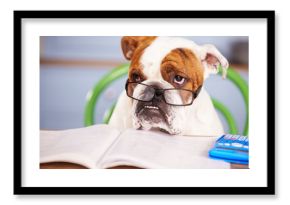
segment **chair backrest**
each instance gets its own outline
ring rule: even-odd
[[[115,68],[107,74],[95,85],[93,89],[89,91],[85,108],[85,112],[84,121],[85,126],[89,126],[94,124],[94,116],[96,104],[101,94],[111,83],[120,78],[124,76],[128,73],[129,64],[124,64]],[[246,111],[246,119],[244,125],[243,135],[248,135],[248,85],[246,81],[240,76],[240,74],[235,71],[231,68],[229,68],[227,74],[227,79],[231,80],[236,86],[240,91],[243,97],[245,103]],[[233,134],[238,134],[238,129],[234,118],[228,108],[221,103],[217,100],[212,98],[212,102],[216,109],[222,113],[226,120],[228,124],[229,129],[228,133]],[[107,110],[105,116],[103,120],[104,123],[108,123],[113,112],[115,105],[115,103],[112,107]],[[221,72],[218,73],[221,75]]]

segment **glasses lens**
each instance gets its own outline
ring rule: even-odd
[[[144,84],[136,83],[128,83],[127,90],[127,95],[137,100],[144,101],[151,101],[153,99],[155,91],[154,88],[151,87]]]
[[[180,89],[168,89],[170,90],[165,90],[164,95],[164,96],[166,103],[173,105],[188,105],[192,103],[193,99],[193,95],[191,91]]]
[[[164,89],[162,93],[163,93],[165,101],[167,104],[180,106],[191,105],[194,99],[194,97],[192,91],[180,89]],[[144,84],[132,82],[128,82],[126,88],[127,95],[132,98],[136,100],[149,102],[150,100],[151,102],[155,94],[155,89],[151,86]]]

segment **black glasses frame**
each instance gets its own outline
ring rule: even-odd
[[[126,92],[127,96],[135,100],[143,102],[148,102],[152,101],[157,92],[159,92],[159,94],[162,94],[162,97],[165,103],[172,106],[187,106],[192,105],[193,101],[197,98],[198,94],[199,94],[202,87],[203,86],[197,87],[199,88],[195,91],[189,90],[188,89],[174,88],[163,89],[155,88],[154,86],[145,84],[144,83],[136,82],[131,82],[127,80],[126,84],[125,85]],[[164,96],[164,92],[168,90],[180,90],[187,91],[192,93],[192,99],[190,103],[180,105],[176,104],[168,103],[165,98]],[[154,95],[151,100],[142,100],[135,98],[129,94],[128,89],[128,85],[133,83],[136,84],[140,84],[149,87],[153,88],[155,90]]]

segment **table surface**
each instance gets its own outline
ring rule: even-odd
[[[77,164],[73,163],[63,162],[52,162],[48,163],[40,163],[40,169],[88,169],[87,167]],[[110,169],[143,169],[143,168],[131,166],[125,165],[120,165],[122,166],[118,166],[107,168]],[[235,164],[231,163],[231,169],[249,169],[248,165],[240,164]]]
[[[40,169],[87,169],[87,168],[81,165],[72,163],[62,162],[52,162],[50,163],[41,163],[40,165]],[[125,166],[119,166],[108,168],[111,169],[141,169],[143,168],[131,166],[127,166],[123,165]],[[236,164],[231,164],[231,169],[248,169],[248,165]]]

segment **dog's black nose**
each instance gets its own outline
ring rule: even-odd
[[[155,89],[155,96],[158,97],[162,96],[163,92],[163,90],[157,89]]]
[[[163,99],[163,95],[164,91],[160,89],[155,89],[155,94],[153,98],[153,101],[157,102],[161,102]]]
[[[150,87],[146,87],[148,88],[143,92],[145,93],[150,92],[152,95],[152,102],[154,102],[158,103],[162,101],[163,99],[164,90],[163,89],[161,84],[157,82],[155,82],[150,84]]]

